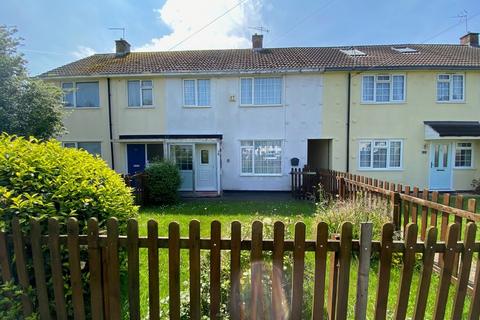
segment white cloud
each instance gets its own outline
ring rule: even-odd
[[[81,59],[94,54],[97,52],[92,48],[84,46],[78,46],[76,51],[71,52],[72,55],[77,59]]]
[[[175,46],[174,50],[203,49],[235,48],[250,47],[250,36],[253,31],[247,28],[262,24],[261,11],[262,4],[260,0],[248,0],[235,8],[206,28],[193,36],[181,44],[177,46],[176,45],[207,24],[238,4],[241,0],[167,0],[163,6],[159,9],[154,10],[162,21],[172,30],[171,33],[153,39],[148,43],[135,49],[135,51],[165,51]]]

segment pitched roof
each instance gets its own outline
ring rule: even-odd
[[[134,52],[122,57],[117,57],[113,54],[96,54],[44,73],[39,77],[63,77],[132,74],[147,74],[204,73],[280,71],[317,70],[330,70],[401,69],[435,68],[462,69],[480,69],[480,48],[463,45],[423,44],[419,45],[410,44],[406,45],[384,45],[356,46],[355,48],[366,55],[347,55],[348,51],[352,51],[352,47],[309,47],[269,48],[258,51],[250,49],[204,50],[151,52]],[[393,48],[408,47],[418,52],[403,53]]]
[[[424,121],[424,125],[425,124],[429,126],[438,133],[440,137],[450,137],[469,136],[476,137],[480,136],[480,122],[476,121]]]

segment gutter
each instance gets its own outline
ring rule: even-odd
[[[349,167],[350,147],[350,128],[351,108],[351,74],[349,71],[348,75],[347,94],[347,111],[346,132],[346,173],[349,173]]]
[[[113,134],[112,125],[112,114],[111,95],[111,91],[110,78],[107,78],[107,85],[108,111],[109,131],[110,142],[111,160],[112,167],[113,171],[115,169],[114,152]]]

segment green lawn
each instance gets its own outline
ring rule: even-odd
[[[264,221],[265,228],[270,230],[276,220],[282,220],[287,226],[286,238],[292,238],[294,222],[303,221],[307,226],[307,238],[312,239],[314,234],[315,208],[314,204],[304,201],[289,200],[255,201],[247,201],[200,199],[198,200],[190,200],[174,206],[158,207],[149,207],[141,210],[139,220],[140,234],[145,237],[147,220],[154,219],[159,223],[159,236],[168,236],[168,223],[175,221],[179,223],[182,237],[188,237],[188,223],[193,219],[199,220],[201,224],[201,237],[208,237],[210,232],[210,223],[215,220],[222,222],[222,236],[227,238],[230,234],[230,223],[236,220],[242,222],[244,236],[248,237],[249,225],[256,220]],[[142,318],[148,316],[148,274],[146,249],[140,249],[140,262],[141,314]],[[389,302],[388,318],[392,318],[396,302],[401,270],[400,266],[392,269]],[[168,256],[165,249],[160,249],[160,288],[161,298],[168,297],[168,270],[164,266],[168,266]],[[377,266],[373,265],[370,277],[369,306],[369,318],[372,318],[373,309],[375,304],[375,295],[377,287]],[[313,253],[306,253],[305,280],[305,291],[311,291],[313,284],[313,273],[314,257]],[[181,252],[181,276],[182,290],[188,292],[189,269],[188,264],[188,253],[185,249]],[[351,271],[351,284],[349,296],[349,317],[353,318],[356,282],[356,261],[353,261]],[[434,305],[438,276],[433,276],[427,315],[432,313]],[[409,316],[413,315],[413,306],[418,284],[419,272],[414,275],[411,291],[412,297],[409,304]],[[128,290],[126,278],[122,276],[122,289],[123,311],[127,319],[128,308],[126,297]],[[453,286],[448,300],[447,313],[448,319],[453,299]],[[304,308],[307,315],[312,301],[306,301]],[[470,303],[468,299],[464,310],[467,310]]]

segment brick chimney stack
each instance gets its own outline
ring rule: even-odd
[[[116,45],[116,55],[117,57],[121,57],[125,56],[130,53],[130,44],[125,40],[121,38],[121,39],[115,41]]]
[[[472,47],[479,47],[479,33],[476,33],[470,32],[460,38],[460,41],[461,45],[468,45]]]
[[[263,49],[263,35],[256,34],[252,35],[252,46],[253,50],[259,50]]]

